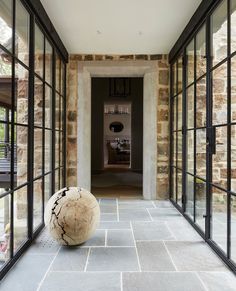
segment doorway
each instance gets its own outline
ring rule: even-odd
[[[92,78],[91,95],[91,185],[92,193],[99,195],[134,197],[142,195],[143,174],[143,78],[120,78]]]

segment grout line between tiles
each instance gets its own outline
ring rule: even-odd
[[[158,207],[156,205],[153,200],[152,203],[155,209],[156,208]]]
[[[86,263],[85,265],[84,272],[87,272],[87,268],[90,254],[91,250],[90,246],[88,251]]]
[[[176,271],[178,271],[178,269],[175,263],[174,262],[174,261],[165,243],[165,241],[162,241],[168,254],[173,265]]]
[[[165,221],[165,224],[170,233],[177,242],[177,238],[171,229],[167,221]]]
[[[205,291],[209,291],[209,290],[205,284],[200,276],[197,272],[194,272],[201,283],[205,290]]]
[[[58,251],[57,252],[49,265],[49,266],[43,277],[38,286],[36,290],[37,291],[39,291],[41,288],[43,283],[51,268],[56,258],[59,253],[59,251],[60,251],[62,247],[59,247]]]
[[[150,212],[148,208],[146,208],[147,211],[150,217],[151,221],[154,221],[152,216],[151,216]]]
[[[133,229],[132,223],[130,220],[130,224],[133,238],[134,242],[134,246],[136,251],[137,259],[139,268],[139,272],[142,272],[140,262],[139,256],[136,243]]]

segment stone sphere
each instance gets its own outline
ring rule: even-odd
[[[99,205],[95,197],[91,193],[84,189],[75,187],[71,187],[62,189],[54,194],[50,199],[47,204],[45,211],[45,224],[48,229],[50,234],[56,241],[62,245],[77,245],[81,244],[89,239],[94,233],[99,224],[100,220],[100,210]]]

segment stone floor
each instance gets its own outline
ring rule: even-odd
[[[80,247],[67,248],[61,247],[50,238],[45,230],[34,244],[9,273],[2,282],[0,286],[0,291],[62,291],[66,290],[75,291],[160,291],[236,291],[236,278],[193,229],[168,201],[146,201],[135,199],[99,199],[102,214],[100,226],[93,238]]]

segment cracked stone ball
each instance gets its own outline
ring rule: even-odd
[[[100,208],[98,203],[95,197],[91,193],[84,189],[75,187],[71,187],[62,189],[53,195],[48,202],[45,211],[45,224],[51,235],[56,241],[62,245],[69,245],[67,246],[79,245],[83,243],[89,239],[94,233],[99,224],[100,220]]]

